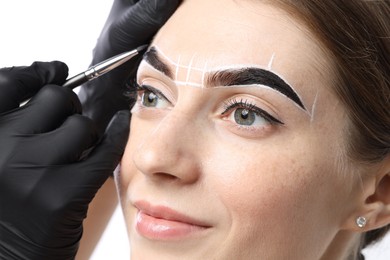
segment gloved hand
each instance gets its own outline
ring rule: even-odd
[[[158,30],[168,19],[176,9],[181,0],[114,0],[113,5],[100,36],[94,49],[92,65],[102,61],[117,54],[134,49],[141,45],[149,43]],[[134,59],[97,79],[83,85],[80,90],[79,96],[83,106],[83,113],[95,121],[98,125],[99,131],[103,130],[115,112],[129,107],[129,103],[124,94],[126,91],[126,81],[135,77],[137,65],[141,57],[141,54],[138,59]]]
[[[0,205],[0,259],[74,259],[82,232],[82,223],[87,214],[88,205],[97,191],[113,171],[121,157],[128,137],[129,112],[120,112],[109,126],[103,138],[99,138],[96,128],[90,119],[81,115],[81,104],[76,95],[70,90],[54,84],[62,84],[67,76],[67,68],[65,64],[58,62],[36,63],[29,67],[18,67],[0,70]],[[25,106],[18,108],[19,101],[32,95],[43,87]]]

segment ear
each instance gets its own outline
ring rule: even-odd
[[[367,177],[362,181],[363,189],[358,196],[360,197],[358,204],[353,213],[348,218],[344,224],[342,229],[359,232],[365,232],[383,227],[390,223],[390,156],[387,156],[373,172],[369,173],[369,177]],[[364,227],[359,227],[356,222],[359,217],[364,217],[366,220]]]

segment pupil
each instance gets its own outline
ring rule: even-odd
[[[237,124],[244,125],[251,125],[255,122],[256,116],[254,112],[248,110],[248,109],[238,108],[240,109],[236,109],[234,113],[234,117]]]
[[[243,111],[242,109],[241,116],[243,119],[248,119],[249,111],[245,109]]]
[[[157,105],[158,99],[157,95],[151,92],[147,91],[146,90],[142,97],[142,103],[144,106],[151,107],[155,107]]]
[[[153,93],[149,93],[148,98],[148,102],[150,103],[154,103],[156,99],[156,95]]]

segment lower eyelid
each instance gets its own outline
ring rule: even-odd
[[[262,117],[271,124],[281,124],[283,125],[284,123],[264,110],[250,103],[247,104],[243,103],[245,104],[235,103],[237,104],[232,104],[228,106],[230,107],[225,107],[223,113],[222,111],[221,115],[225,115],[232,111],[232,110],[240,108],[245,109],[246,109],[253,112],[257,115]]]
[[[274,131],[276,126],[270,124],[266,126],[248,126],[238,125],[234,123],[229,120],[226,119],[222,121],[223,126],[221,127],[228,129],[228,131],[232,133],[241,137],[252,139],[256,139],[265,137],[269,135]]]

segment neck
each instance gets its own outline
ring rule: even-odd
[[[324,254],[321,258],[321,260],[357,260],[360,252],[360,242],[361,234],[357,233],[350,232],[344,231],[339,231],[336,235],[332,242]]]

